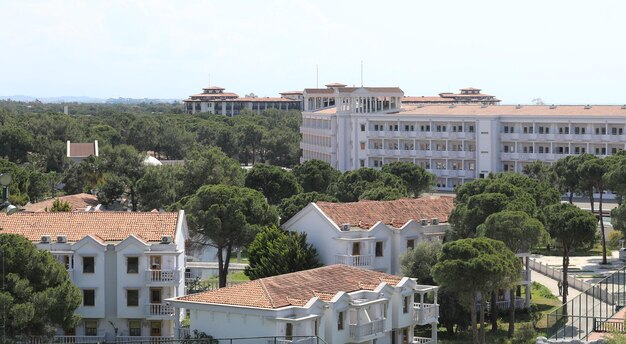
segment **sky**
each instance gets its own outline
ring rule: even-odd
[[[361,60],[364,86],[400,86],[410,96],[433,95],[466,87],[478,87],[510,104],[527,104],[537,97],[550,104],[626,104],[626,1],[530,0],[482,0],[342,1],[338,0],[122,1],[115,0],[71,1],[0,0],[0,95],[116,97],[183,99],[212,84],[242,95],[252,92],[260,96],[277,96],[279,92],[336,82],[361,85]]]

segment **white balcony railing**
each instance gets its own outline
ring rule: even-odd
[[[308,338],[304,338],[282,339],[270,339],[268,340],[268,344],[315,344],[319,343],[317,337],[306,337]]]
[[[147,283],[177,283],[180,279],[179,277],[181,273],[177,270],[146,270],[146,279]]]
[[[439,305],[435,304],[418,303],[414,303],[414,320],[417,324],[421,325],[428,324],[434,321],[438,318],[439,314]]]
[[[433,338],[419,337],[414,337],[412,343],[413,344],[436,344],[436,340],[432,339]]]
[[[171,343],[175,338],[172,336],[117,336],[116,339],[116,343],[120,344],[141,343],[151,344],[154,343]]]
[[[358,324],[350,324],[350,338],[357,339],[370,336],[381,333],[382,335],[384,328],[384,319],[379,319],[368,323],[362,324],[356,325]]]
[[[97,343],[101,343],[105,341],[105,336],[104,335],[100,336],[54,336],[53,341],[54,343],[69,344],[80,344]]]
[[[174,309],[171,305],[160,303],[151,303],[146,305],[146,313],[151,316],[173,316],[174,314]]]
[[[373,255],[336,255],[336,263],[341,264],[358,267],[368,267],[372,265],[373,261]]]

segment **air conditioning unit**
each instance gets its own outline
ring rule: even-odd
[[[51,236],[49,235],[44,235],[42,236],[41,237],[41,242],[44,243],[51,243]]]
[[[168,236],[162,236],[162,238],[161,243],[168,244],[172,243],[172,236],[166,235]]]
[[[429,222],[428,223],[428,219],[421,219],[420,222],[422,226],[427,226]]]
[[[58,236],[57,237],[57,242],[60,243],[67,243],[67,236],[65,235],[60,235]]]
[[[433,225],[438,225],[439,223],[439,222],[438,218],[432,218],[431,223]]]
[[[341,230],[344,231],[350,231],[350,224],[348,223],[346,223],[342,225]]]

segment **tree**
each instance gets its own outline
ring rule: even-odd
[[[307,243],[307,237],[306,233],[292,232],[286,232],[275,226],[267,227],[257,234],[254,240],[250,245],[247,250],[250,263],[244,272],[251,280],[268,277],[315,268],[322,266],[319,260],[316,249],[312,245]]]
[[[282,201],[277,208],[280,219],[281,225],[287,221],[306,206],[310,203],[315,202],[321,201],[332,202],[339,202],[335,197],[315,192],[310,192],[306,193],[300,193],[284,199]]]
[[[396,176],[389,173],[378,171],[372,168],[361,168],[357,170],[348,171],[341,175],[337,181],[331,184],[328,188],[328,193],[334,196],[342,202],[354,202],[359,200],[361,196],[366,190],[384,186],[397,190],[399,194],[404,197],[408,196],[407,190],[403,180]]]
[[[75,326],[78,320],[73,312],[82,304],[80,290],[72,283],[64,266],[57,262],[48,251],[39,251],[30,241],[20,235],[8,234],[0,234],[0,258],[3,262],[3,287],[0,293],[0,304],[5,309],[0,314],[0,323],[5,324],[5,330],[7,338],[15,338],[33,336],[48,336],[53,335],[56,325],[66,330]]]
[[[267,135],[266,129],[259,125],[255,124],[248,123],[242,125],[237,128],[240,134],[239,139],[240,144],[242,148],[242,154],[240,154],[240,159],[242,155],[244,158],[243,162],[247,165],[251,161],[253,166],[257,160],[255,159],[261,155],[260,151],[262,138]]]
[[[392,187],[386,186],[377,186],[365,190],[359,197],[359,200],[372,200],[385,201],[396,200],[403,197],[407,197],[406,193],[401,190]]]
[[[608,172],[605,176],[607,184],[607,188],[614,192],[616,194],[616,198],[618,205],[621,205],[626,195],[626,155],[623,150],[618,153],[605,158],[605,162],[607,163]]]
[[[0,159],[5,157],[9,160],[18,163],[22,163],[27,161],[27,155],[33,146],[33,137],[30,132],[16,126],[11,125],[0,128]]]
[[[597,221],[595,217],[591,212],[583,210],[572,204],[566,203],[549,206],[546,210],[546,226],[551,237],[560,243],[563,249],[563,282],[562,280],[564,314],[567,314],[566,306],[568,293],[568,279],[567,281],[570,254],[573,249],[587,246],[594,243]]]
[[[204,185],[194,195],[186,199],[184,208],[188,211],[189,226],[193,234],[192,240],[198,245],[215,247],[217,249],[219,280],[220,287],[226,286],[229,262],[233,248],[239,248],[250,244],[262,227],[276,225],[278,220],[275,210],[266,202],[262,194],[255,190],[243,187],[224,185]]]
[[[145,156],[137,152],[137,150],[131,146],[125,145],[119,145],[113,148],[108,148],[104,149],[102,157],[102,163],[105,167],[107,171],[121,177],[125,184],[132,204],[132,211],[137,211],[137,204],[136,189],[138,180],[142,178],[146,167],[144,163]]]
[[[417,281],[421,284],[431,285],[435,284],[431,271],[434,266],[437,262],[437,258],[442,249],[442,244],[436,241],[432,242],[428,241],[420,241],[413,249],[404,254],[400,258],[400,263],[403,275],[412,278],[417,278]]]
[[[153,209],[164,209],[172,205],[178,201],[182,193],[183,185],[183,176],[185,172],[183,166],[171,165],[165,165],[161,166],[151,166],[147,167],[145,174],[137,183],[137,195],[139,202],[139,207],[141,211],[149,211]]]
[[[478,227],[479,235],[501,241],[514,253],[519,253],[530,252],[530,249],[547,239],[548,235],[542,223],[538,220],[521,211],[502,211],[489,216],[483,224]],[[511,287],[510,292],[509,325],[508,336],[512,337],[514,333],[515,315],[515,290]],[[492,311],[492,331],[497,328],[497,313]],[[494,309],[495,304],[492,304],[492,309]]]
[[[577,161],[577,156],[567,156],[566,158],[560,159],[555,163],[554,168],[555,175],[557,176],[557,181],[559,188],[562,193],[569,193],[569,203],[573,203],[573,196],[575,192],[579,191],[579,177],[577,169],[578,166]]]
[[[599,213],[601,233],[602,255],[602,264],[607,264],[606,251],[606,241],[603,217],[603,195],[607,184],[605,176],[608,171],[608,166],[604,160],[595,156],[584,161],[579,165],[578,170],[580,177],[584,180],[583,184],[588,185],[590,189],[591,208],[593,212],[593,195],[594,191],[599,193]]]
[[[52,206],[49,211],[50,212],[72,212],[73,210],[72,205],[67,201],[61,200],[57,198],[53,202]]]
[[[473,338],[473,343],[485,343],[484,322],[485,296],[491,292],[501,288],[513,286],[520,279],[521,267],[519,259],[500,241],[487,238],[471,238],[458,240],[444,244],[437,263],[432,270],[434,280],[441,286],[453,292],[457,293],[470,309]],[[482,296],[481,300],[480,315],[481,331],[479,340],[477,325],[476,297],[479,292]]]
[[[243,186],[244,176],[244,172],[240,165],[234,160],[225,155],[219,148],[211,147],[212,148],[197,149],[191,152],[185,160],[183,184],[183,191],[182,195],[193,195],[202,185],[217,184],[221,184],[239,186]]]
[[[329,164],[320,160],[309,160],[293,168],[293,173],[302,187],[305,193],[311,192],[326,193],[329,185],[337,180],[342,175],[339,171],[335,169]]]
[[[491,292],[506,287],[512,287],[519,280],[522,269],[520,262],[512,251],[507,248],[503,242],[487,238],[472,238],[453,241],[443,245],[440,257],[432,271],[434,280],[441,286],[460,295],[461,298],[470,309],[472,321],[472,337],[475,344],[485,342],[484,322],[485,310],[485,296]],[[482,295],[481,300],[480,314],[481,332],[479,342],[476,314],[476,298],[479,293]]]
[[[98,202],[103,205],[108,206],[112,204],[117,200],[121,198],[124,193],[126,189],[126,183],[124,178],[112,173],[105,173],[101,182],[97,186],[97,190],[96,194]]]
[[[418,165],[408,162],[391,162],[393,163],[384,164],[381,170],[384,172],[389,173],[398,177],[404,181],[408,191],[413,197],[417,197],[422,193],[428,191],[431,187],[436,179],[434,175],[428,172]]]
[[[544,162],[537,160],[529,164],[524,165],[522,172],[525,175],[536,180],[549,183],[555,180],[555,176],[554,175],[554,171],[550,165]]]
[[[611,210],[611,223],[614,229],[621,231],[621,232],[626,234],[626,203],[624,203],[619,206]]]
[[[245,186],[262,192],[265,196],[270,204],[274,205],[278,204],[283,200],[301,192],[301,188],[293,174],[277,166],[263,165],[255,165],[247,172],[245,179]]]

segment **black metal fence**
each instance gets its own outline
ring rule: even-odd
[[[607,329],[612,327],[617,320],[612,319],[615,315],[626,303],[626,267],[623,267],[570,300],[568,302],[547,315],[548,326],[547,333],[549,338],[557,339],[566,338],[585,339],[591,332],[602,332]]]

